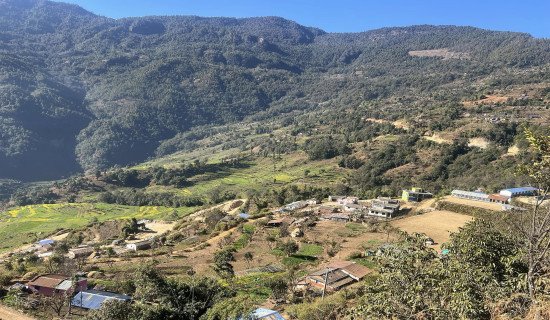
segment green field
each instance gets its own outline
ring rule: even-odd
[[[163,220],[174,219],[176,214],[180,217],[191,212],[197,208],[171,208],[152,206],[143,207],[98,203],[81,203],[73,204],[64,203],[60,204],[52,204],[32,205],[10,209],[0,213],[0,252],[42,239],[58,229],[81,227],[93,222],[117,219],[141,218]]]

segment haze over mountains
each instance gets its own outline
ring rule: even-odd
[[[352,34],[332,34],[276,17],[238,19],[185,16],[131,18],[115,20],[97,16],[75,5],[38,0],[0,0],[0,177],[27,180],[52,179],[83,170],[123,165],[192,147],[193,140],[207,136],[210,126],[236,123],[241,121],[267,124],[285,119],[290,124],[294,116],[327,110],[338,110],[391,97],[414,100],[437,88],[448,93],[456,103],[474,94],[480,80],[507,73],[511,70],[526,70],[548,63],[550,56],[550,40],[536,39],[527,34],[489,31],[470,27],[438,26],[415,26],[404,28],[388,28]],[[495,85],[506,87],[506,77],[499,77]]]

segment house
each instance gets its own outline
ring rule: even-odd
[[[262,308],[258,308],[244,318],[245,319],[269,320],[285,320],[278,312],[273,310]],[[242,317],[237,320],[243,320],[243,318]]]
[[[483,201],[487,202],[489,197],[489,195],[481,192],[474,192],[459,190],[454,190],[451,192],[451,196],[463,199],[473,200],[478,201]]]
[[[127,249],[135,251],[141,250],[145,250],[151,248],[152,244],[152,240],[151,239],[147,239],[145,240],[144,240],[132,243],[128,243],[126,246]]]
[[[237,217],[245,219],[248,219],[251,215],[244,213],[239,213],[241,214],[237,215]]]
[[[93,248],[89,247],[84,247],[80,248],[68,249],[68,257],[72,259],[88,257],[94,252]]]
[[[309,205],[315,205],[320,203],[320,201],[316,199],[310,199],[306,200],[306,203]]]
[[[344,206],[344,211],[352,212],[355,211],[362,211],[364,209],[363,205],[357,204],[347,204],[345,205]]]
[[[51,239],[44,239],[42,240],[41,240],[37,242],[36,243],[40,246],[42,247],[47,244],[52,245],[55,243],[55,240]]]
[[[368,274],[373,271],[355,262],[347,261],[338,261],[330,264],[325,268],[313,273],[308,276],[309,283],[318,288],[325,288],[325,278],[326,280],[326,290],[336,291],[348,285],[361,280]]]
[[[283,224],[287,224],[289,225],[293,223],[295,219],[290,217],[282,217],[280,218],[271,220],[267,222],[266,226],[269,227],[279,227],[283,225]]]
[[[126,295],[96,290],[88,290],[79,292],[72,300],[71,303],[72,306],[88,309],[99,310],[103,302],[108,301],[115,300],[129,302],[131,301],[131,297]]]
[[[72,293],[73,287],[73,283],[70,277],[64,275],[56,274],[46,274],[35,278],[27,284],[29,290],[48,296],[57,296],[62,295],[66,292]],[[76,286],[76,293],[87,289],[87,278],[78,278]]]
[[[357,204],[358,202],[358,198],[356,197],[342,197],[344,198],[340,198],[337,200],[338,204],[343,205],[353,204]]]
[[[487,198],[489,202],[497,203],[501,204],[505,204],[509,201],[509,197],[492,195],[488,195],[490,196]]]
[[[330,202],[336,202],[340,199],[347,197],[345,196],[339,196],[329,195],[328,200]]]
[[[533,195],[537,193],[538,189],[533,187],[518,187],[520,188],[516,188],[504,189],[500,191],[500,196],[502,196],[510,198],[521,196]]]
[[[406,202],[418,202],[423,200],[424,199],[432,198],[433,197],[433,193],[423,192],[425,191],[421,188],[414,188],[414,187],[410,190],[403,190],[402,193],[402,200]]]
[[[316,287],[321,289],[325,288],[326,283],[326,290],[331,291],[336,291],[354,282],[354,279],[353,279],[343,272],[335,268],[325,268],[320,270],[309,275],[310,284]]]
[[[309,204],[305,201],[297,201],[286,205],[284,208],[285,210],[290,211],[301,209],[307,206]]]
[[[372,201],[371,205],[368,209],[367,213],[369,216],[373,216],[386,218],[390,218],[394,217],[398,213],[400,206],[399,202],[388,197],[378,197],[377,199]]]
[[[36,252],[37,254],[41,254],[53,251],[53,247],[52,244],[48,243],[46,243],[46,244],[40,247]]]
[[[321,219],[328,220],[330,220],[340,222],[349,222],[350,220],[350,214],[344,213],[331,213],[329,214],[328,214],[321,216]]]

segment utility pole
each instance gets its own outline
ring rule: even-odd
[[[324,280],[324,284],[322,294],[322,302],[324,299],[325,293],[326,291],[328,275],[329,271],[331,271],[328,267],[327,270],[325,274]]]

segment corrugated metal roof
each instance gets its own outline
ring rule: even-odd
[[[368,274],[372,272],[373,271],[369,269],[362,265],[355,263],[354,263],[342,268],[343,273],[347,273],[356,278],[361,279]]]
[[[250,217],[251,215],[243,213],[242,213],[238,215],[238,217],[245,218],[245,219]]]
[[[513,193],[518,193],[525,192],[536,191],[537,189],[538,188],[530,187],[519,187],[517,188],[504,189],[500,191],[507,191]]]
[[[81,307],[87,309],[100,309],[102,303],[105,301],[114,300],[127,301],[132,300],[130,296],[114,293],[96,290],[89,290],[80,292],[75,296],[71,302],[73,306]]]
[[[72,287],[72,281],[69,279],[67,279],[63,281],[56,286],[55,289],[67,291],[68,290]],[[79,278],[78,277],[77,282],[79,282],[85,279],[86,278]]]
[[[459,190],[454,190],[451,192],[454,196],[456,194],[464,196],[477,198],[486,199],[490,196],[489,195],[484,193],[478,192],[474,192]]]
[[[52,244],[56,241],[52,239],[44,239],[42,240],[41,240],[37,242],[40,246],[44,246],[46,244]]]
[[[64,280],[56,286],[55,289],[62,290],[66,291],[70,289],[72,285],[72,281],[70,280]]]
[[[63,281],[70,278],[64,275],[54,274],[48,274],[46,275],[40,276],[34,279],[30,282],[27,284],[30,285],[44,287],[50,288],[54,288],[58,285]]]
[[[273,310],[261,308],[258,308],[252,312],[252,318],[256,319],[267,320],[285,320],[278,312]]]

